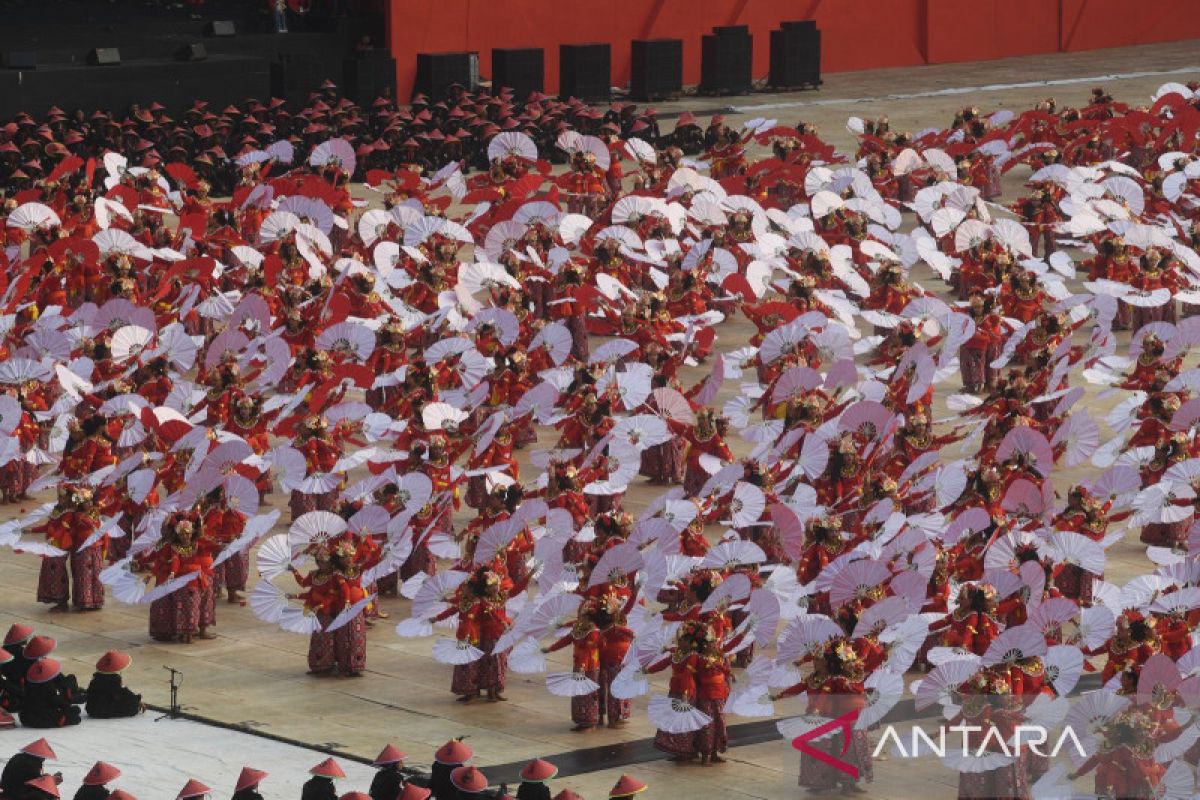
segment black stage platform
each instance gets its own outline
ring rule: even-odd
[[[206,2],[194,19],[190,7],[124,0],[0,0],[0,57],[12,53],[34,53],[35,69],[0,68],[0,120],[23,110],[39,117],[55,104],[65,110],[102,108],[121,113],[132,103],[160,102],[176,113],[200,98],[220,106],[249,97],[283,96],[291,102],[302,101],[327,77],[342,87],[352,84],[378,85],[380,81],[356,81],[352,75],[364,36],[377,47],[385,45],[384,16],[368,14],[368,4],[361,4],[358,16],[322,16],[323,3],[315,3],[311,15],[289,17],[289,34],[274,34],[264,2]],[[120,66],[92,66],[87,55],[95,48],[118,48],[121,60]],[[233,20],[237,34],[230,37],[205,36],[209,23],[219,19]],[[179,51],[194,43],[203,44],[208,58],[198,61],[177,61]],[[352,97],[360,103],[374,98]]]

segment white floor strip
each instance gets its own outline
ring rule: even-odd
[[[1091,83],[1101,84],[1105,82],[1150,77],[1163,77],[1193,74],[1200,74],[1200,66],[1191,66],[1169,70],[1143,71],[1081,77],[949,88],[915,93],[899,93],[863,98],[839,98],[733,106],[727,107],[730,113],[749,114],[767,110],[868,103],[959,95],[985,92]]]

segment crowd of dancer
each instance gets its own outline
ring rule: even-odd
[[[372,167],[340,129],[315,128],[302,148],[250,141],[227,200],[213,196],[195,143],[147,162],[108,148],[104,136],[22,188],[5,207],[0,484],[8,501],[53,490],[55,499],[0,528],[0,544],[43,557],[37,599],[61,609],[99,610],[106,598],[149,605],[149,636],[181,643],[212,636],[220,599],[249,603],[258,618],[310,637],[309,671],[355,677],[365,670],[367,628],[387,615],[380,598],[406,597],[399,636],[441,636],[431,646],[460,702],[505,701],[507,671],[545,672],[548,652],[570,650],[571,669],[547,674],[546,690],[568,700],[575,730],[626,724],[644,694],[658,749],[681,761],[720,762],[728,746],[725,715],[770,716],[792,696],[803,715],[779,724],[788,739],[856,710],[854,733],[816,741],[856,771],[802,759],[800,783],[817,791],[857,790],[873,776],[868,732],[908,692],[931,716],[988,723],[969,757],[945,756],[964,797],[1021,797],[1091,774],[1099,794],[1191,793],[1200,752],[1196,699],[1200,459],[1200,370],[1186,361],[1200,331],[1189,315],[1200,299],[1200,102],[1195,85],[1167,84],[1142,106],[1126,106],[1097,89],[1081,108],[1045,101],[1021,112],[962,109],[948,126],[907,134],[881,120],[850,120],[859,151],[842,154],[808,124],[681,120],[665,143],[628,109],[586,131],[551,120],[479,125],[472,175],[454,151]],[[1065,767],[1003,745],[1024,724],[1072,725],[1099,757]],[[1108,547],[1144,543],[1144,571],[1120,586],[1104,580]],[[1002,176],[1018,168],[1028,193],[999,206]],[[1090,390],[1112,406],[1098,421],[1081,402]],[[464,94],[434,113],[439,120],[481,100]],[[638,483],[658,487],[648,503],[624,504]],[[1100,688],[1077,692],[1084,671],[1100,672]],[[669,676],[666,693],[652,693],[653,674]],[[755,332],[737,340],[739,314]]]

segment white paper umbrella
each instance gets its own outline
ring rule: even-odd
[[[287,571],[292,563],[292,551],[286,534],[278,534],[269,538],[260,545],[256,554],[256,563],[259,574],[268,579],[273,578]]]
[[[694,732],[702,729],[712,722],[712,718],[697,709],[685,700],[662,695],[654,695],[650,700],[648,707],[648,716],[658,729],[673,734]]]
[[[537,641],[527,636],[515,645],[508,657],[508,666],[510,670],[522,674],[532,674],[544,672],[546,668],[546,660]]]
[[[880,670],[873,673],[864,681],[867,705],[860,712],[855,728],[859,730],[865,730],[879,722],[891,711],[904,695],[904,680],[902,676],[885,670]]]
[[[374,600],[376,595],[372,594],[343,609],[325,628],[325,633],[331,633],[350,623]]]
[[[584,674],[576,672],[570,673],[551,673],[546,676],[546,685],[551,694],[561,697],[576,697],[591,694],[598,689],[599,685]]]
[[[454,665],[465,665],[478,660],[485,655],[483,651],[464,641],[442,638],[435,642],[432,650],[434,659],[440,663]]]

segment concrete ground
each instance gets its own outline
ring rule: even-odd
[[[38,560],[6,551],[0,561],[0,628],[19,619],[60,640],[58,655],[72,671],[88,675],[97,656],[109,648],[129,649],[135,658],[127,679],[152,703],[167,704],[167,664],[183,672],[181,699],[186,709],[206,717],[372,758],[385,741],[393,741],[412,756],[411,763],[427,766],[435,748],[454,736],[468,735],[479,767],[565,753],[576,749],[643,739],[654,735],[641,700],[627,729],[571,734],[567,701],[548,694],[540,676],[510,675],[509,703],[462,705],[449,691],[450,669],[431,660],[431,639],[398,639],[391,626],[408,615],[407,600],[384,601],[392,616],[370,632],[367,674],[358,680],[305,676],[306,638],[278,630],[256,620],[247,607],[220,605],[216,639],[187,646],[165,646],[148,639],[147,608],[110,602],[100,613],[55,615],[34,602]],[[1052,95],[1063,105],[1082,105],[1092,85],[1103,84],[1119,101],[1145,105],[1163,82],[1200,79],[1200,52],[1195,41],[1171,44],[980,63],[828,75],[821,91],[731,98],[690,97],[656,106],[664,112],[724,110],[732,124],[757,116],[775,117],[788,125],[802,119],[817,124],[826,140],[851,153],[855,142],[844,126],[847,116],[890,115],[894,131],[948,125],[958,107],[974,105],[987,112],[1006,107],[1019,110]],[[803,797],[796,784],[797,756],[787,742],[781,740],[730,749],[728,764],[705,768],[660,761],[586,773],[551,783],[555,792],[568,786],[590,800],[604,797],[623,771],[633,773],[651,786],[646,798],[685,797],[742,799]],[[956,774],[934,763],[893,760],[878,763],[866,796],[934,800],[956,796]],[[1119,584],[1152,568],[1134,534],[1110,548],[1108,579]],[[741,347],[754,330],[740,317],[721,326],[718,348]],[[624,504],[636,513],[656,492],[641,483],[631,487]],[[1022,168],[1006,176],[1003,203],[1016,198],[1028,173]],[[1054,475],[1058,491],[1095,470],[1081,468]],[[1100,403],[1091,390],[1085,403],[1099,421],[1117,397]],[[5,734],[4,756],[24,742],[22,733]],[[799,703],[784,701],[777,708],[783,715],[800,713]],[[939,404],[960,385],[953,381],[939,387]],[[915,278],[940,292],[944,287],[919,270]],[[228,784],[232,776],[198,776],[219,787]],[[551,659],[569,670],[569,650]],[[553,442],[553,432],[541,431],[541,448]],[[3,518],[21,513],[12,505],[0,511]],[[700,379],[702,372],[685,373],[684,381]],[[731,381],[719,403],[737,390]],[[28,509],[49,498],[37,498],[23,506]],[[267,505],[283,506],[277,493]]]

